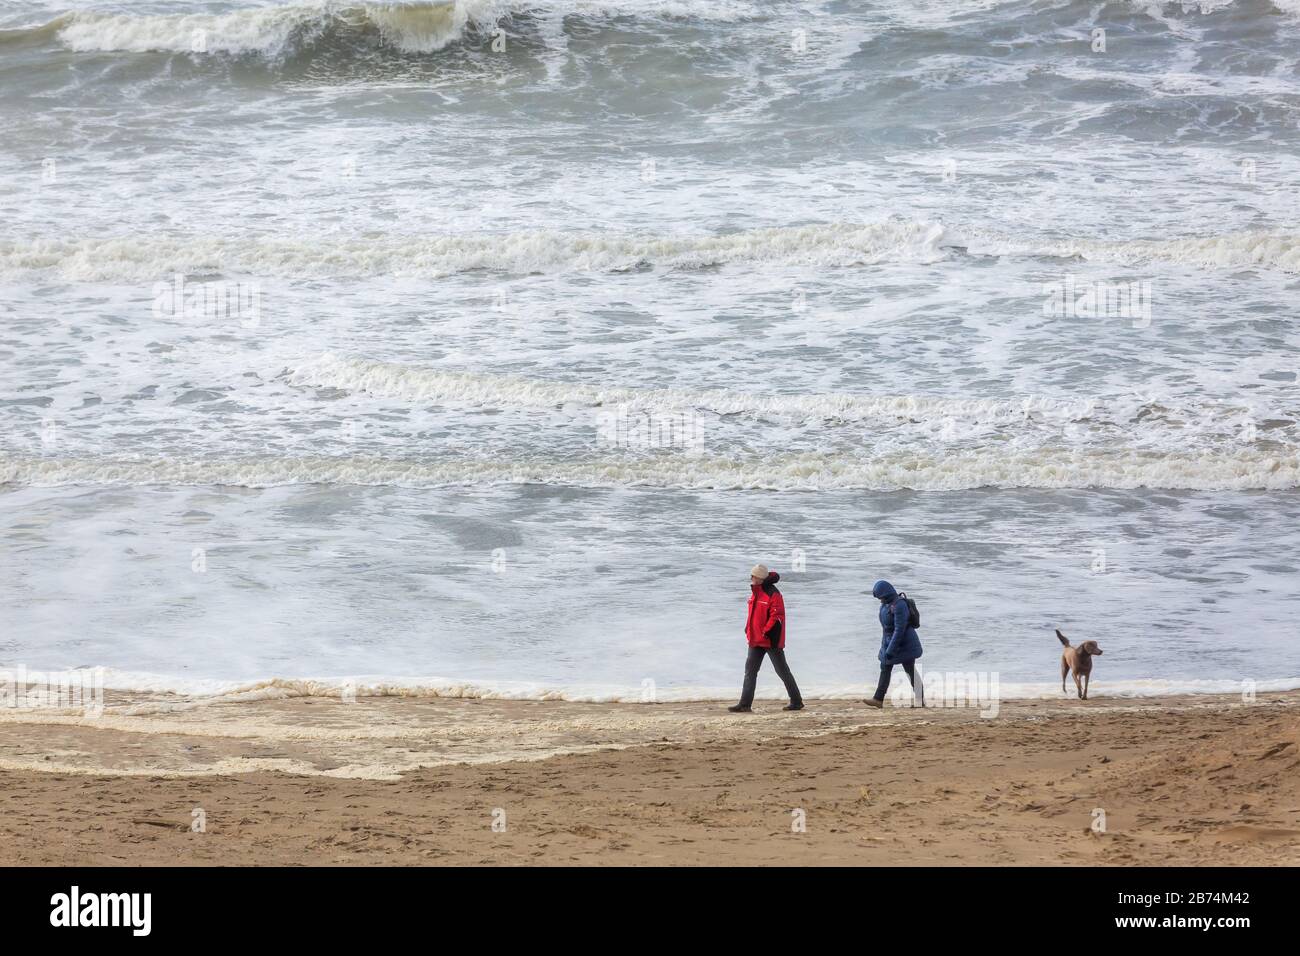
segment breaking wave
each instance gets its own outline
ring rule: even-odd
[[[1265,438],[1287,442],[1300,416],[1300,406],[1251,406],[1237,403],[1154,397],[1137,393],[1079,398],[1028,396],[1001,398],[960,398],[920,395],[878,395],[854,393],[757,393],[726,389],[634,388],[429,368],[325,353],[286,369],[281,376],[290,386],[333,389],[399,401],[478,410],[589,408],[623,408],[640,413],[681,413],[687,410],[720,416],[741,415],[766,421],[834,424],[870,421],[885,423],[940,423],[962,421],[980,425],[1033,425],[1074,426],[1076,431],[1121,428],[1130,445],[1164,430],[1184,438],[1214,436],[1240,444],[1243,427],[1261,420],[1271,423]]]
[[[51,39],[73,52],[102,52],[254,55],[270,59],[288,58],[318,42],[363,43],[373,41],[386,48],[408,54],[436,52],[474,32],[487,33],[500,21],[535,12],[546,15],[631,16],[730,22],[763,16],[760,4],[733,0],[691,2],[687,0],[421,0],[384,3],[348,3],[343,0],[324,0],[320,2],[241,9],[220,13],[142,15],[88,11],[69,12],[38,26],[0,31],[0,40],[17,41]]]
[[[1247,231],[1228,234],[1165,240],[1140,240],[1114,241],[1075,239],[1024,242],[995,237],[984,239],[972,238],[966,247],[972,252],[985,255],[1054,257],[1129,264],[1162,261],[1184,265],[1218,268],[1244,268],[1263,267],[1290,273],[1300,273],[1300,233],[1268,231]]]
[[[646,704],[643,686],[539,683],[530,681],[387,677],[383,676],[331,677],[273,677],[243,681],[196,678],[104,669],[104,689],[144,696],[145,700],[104,707],[103,713],[111,718],[142,717],[191,711],[215,704],[251,703],[302,698],[353,699],[393,697],[423,699],[516,700]],[[1115,698],[1144,698],[1189,695],[1241,695],[1242,680],[1178,678],[1113,680],[1106,685],[1105,696]],[[726,700],[735,694],[733,688],[701,686],[657,687],[654,704]],[[999,700],[1060,699],[1061,693],[1059,682],[997,682]],[[829,700],[861,698],[861,687],[852,685],[811,685],[806,689],[808,698]],[[1300,689],[1300,677],[1282,677],[1257,681],[1253,690],[1261,694]],[[390,725],[380,729],[356,727],[336,732],[360,739],[398,734]],[[295,728],[289,733],[325,737],[333,735],[328,728]],[[75,714],[77,710],[43,707],[36,711],[36,721],[55,713]],[[169,724],[158,732],[195,733],[197,727]],[[760,690],[759,699],[782,699],[776,691]]]
[[[381,44],[404,53],[434,52],[461,38],[470,27],[493,22],[506,11],[506,5],[492,0],[428,0],[424,2],[353,5],[328,3],[245,9],[219,14],[136,15],[95,12],[74,12],[36,29],[48,33],[52,31],[60,44],[75,52],[165,52],[195,54],[255,54],[270,58],[292,55],[308,43],[325,38],[376,38]]]
[[[532,379],[456,371],[441,371],[417,366],[324,354],[287,370],[284,377],[290,385],[341,389],[412,402],[427,402],[473,408],[547,408],[573,404],[592,407],[625,405],[640,410],[674,411],[686,408],[707,411],[721,415],[746,414],[768,419],[846,421],[948,417],[973,418],[982,421],[1014,421],[1033,416],[1072,422],[1092,415],[1098,406],[1097,400],[1015,399],[957,399],[921,396],[881,396],[850,394],[760,394],[728,390],[642,389]]]
[[[769,228],[701,236],[653,236],[544,230],[514,233],[328,240],[164,238],[46,239],[0,240],[0,275],[17,276],[32,272],[54,274],[71,281],[152,281],[177,273],[262,275],[291,278],[388,276],[436,278],[477,269],[511,274],[624,271],[640,267],[697,269],[736,263],[834,267],[851,267],[890,261],[930,263],[946,258],[951,248],[964,248],[977,255],[1062,257],[1130,264],[1159,261],[1198,267],[1237,268],[1260,267],[1300,274],[1300,233],[1248,232],[1171,240],[1047,240],[1024,242],[986,235],[962,236],[939,224],[917,220],[891,219],[875,223],[834,223]]]
[[[411,238],[350,239],[330,242],[271,239],[223,240],[172,238],[128,238],[73,240],[0,241],[0,274],[45,269],[77,281],[148,280],[174,273],[237,273],[285,276],[359,276],[382,275],[435,278],[476,269],[522,274],[573,271],[619,271],[647,265],[671,268],[701,268],[735,262],[841,265],[865,264],[902,257],[940,259],[943,228],[929,223],[896,220],[873,224],[833,224],[763,229],[712,236],[646,237],[612,234],[548,231]]]
[[[1048,450],[1028,452],[965,451],[947,454],[897,453],[868,458],[822,453],[802,453],[738,459],[682,451],[588,458],[502,460],[457,458],[408,460],[367,457],[309,457],[60,459],[31,457],[0,457],[0,485],[49,487],[71,485],[268,487],[299,484],[419,487],[497,486],[530,484],[588,488],[634,487],[695,490],[763,490],[786,491],[895,490],[948,491],[984,488],[1234,490],[1288,490],[1300,487],[1300,457],[1294,449],[1276,455],[1248,451],[1196,454],[1101,450]]]

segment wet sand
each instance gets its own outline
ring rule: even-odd
[[[349,701],[318,697],[214,703],[173,698],[110,697],[103,716],[0,709],[0,865],[216,864],[795,864],[910,865],[915,864],[1300,865],[1300,692],[1262,694],[1252,704],[1235,697],[1006,701],[991,720],[974,708],[868,709],[849,701],[812,701],[803,713],[787,714],[768,701],[753,715],[727,715],[723,703],[607,704],[378,697]]]

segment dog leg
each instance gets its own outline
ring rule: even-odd
[[[1076,685],[1077,697],[1081,699],[1085,698],[1080,676],[1076,674],[1074,677],[1074,681]]]
[[[1066,679],[1069,672],[1069,667],[1066,661],[1063,659],[1061,663],[1061,674],[1062,690],[1063,694],[1068,696],[1068,692],[1066,686]]]
[[[1083,679],[1083,698],[1081,699],[1088,700],[1088,688],[1090,680],[1090,675],[1085,675]]]

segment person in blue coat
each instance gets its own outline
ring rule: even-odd
[[[882,639],[878,658],[880,662],[880,677],[874,697],[863,701],[868,706],[881,708],[890,683],[893,667],[897,664],[902,664],[914,688],[915,672],[914,662],[922,656],[922,648],[916,628],[910,626],[910,613],[908,603],[888,581],[880,580],[873,586],[873,596],[880,601],[879,619],[882,627]]]

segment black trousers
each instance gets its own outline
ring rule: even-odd
[[[801,695],[794,677],[787,663],[782,649],[750,646],[746,662],[744,681],[740,705],[747,707],[752,706],[758,674],[765,656],[770,657],[775,671],[784,684],[792,705],[802,705]]]
[[[888,665],[882,664],[878,685],[874,697],[878,701],[883,701],[888,690],[894,665]],[[915,687],[915,668],[914,661],[904,661],[902,665],[914,689]]]

